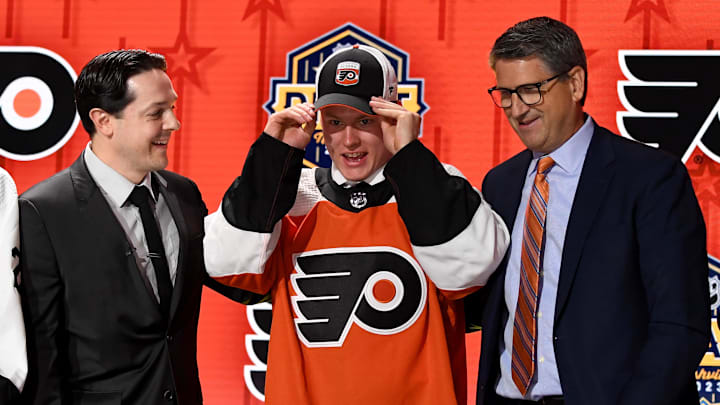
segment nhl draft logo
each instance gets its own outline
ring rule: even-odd
[[[710,344],[707,351],[700,362],[700,365],[695,372],[695,378],[701,405],[716,405],[720,404],[720,327],[718,327],[718,308],[720,308],[720,261],[712,256],[708,256],[708,281],[710,285]]]
[[[347,86],[351,86],[359,83],[360,71],[360,63],[355,62],[346,61],[348,62],[342,62],[338,64],[336,72],[335,82],[340,85]]]
[[[15,160],[24,161],[35,160],[48,156],[59,149],[72,137],[79,123],[79,117],[75,111],[74,94],[74,84],[77,77],[74,71],[67,61],[57,54],[44,48],[24,46],[0,46],[0,156]]]
[[[710,323],[711,329],[711,337],[708,350],[702,359],[698,368],[695,373],[697,388],[701,405],[716,405],[720,404],[720,328],[718,324],[718,308],[720,308],[720,261],[709,255],[709,269],[708,278],[710,289],[711,317]]]
[[[422,115],[429,109],[423,100],[424,79],[410,78],[409,65],[410,57],[406,52],[395,46],[351,23],[347,23],[303,45],[287,54],[286,77],[271,79],[270,96],[264,107],[269,114],[283,110],[298,103],[315,101],[315,79],[317,70],[326,58],[336,50],[359,44],[371,46],[383,52],[395,69],[398,80],[398,99],[406,109]],[[308,167],[330,167],[331,161],[325,147],[322,129],[319,124],[306,150],[304,164]],[[352,86],[359,82],[361,73],[359,67],[348,61],[339,65],[336,71],[335,81],[341,85]]]
[[[627,80],[617,82],[617,92],[625,111],[618,111],[616,117],[617,125],[622,135],[669,152],[686,162],[697,146],[714,161],[720,163],[720,78],[717,73],[720,69],[720,51],[686,50],[620,50],[618,54],[619,64]]]
[[[306,347],[340,347],[354,324],[376,335],[389,335],[398,333],[412,326],[424,309],[427,296],[427,287],[424,274],[416,260],[406,252],[392,247],[362,247],[325,249],[299,253],[294,258],[295,274],[291,274],[291,282],[296,295],[290,299],[296,316],[295,323],[298,336]]]

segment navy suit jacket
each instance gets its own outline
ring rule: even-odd
[[[582,170],[565,237],[554,318],[553,342],[563,394],[568,405],[663,404],[698,404],[694,372],[708,345],[710,330],[708,272],[705,225],[685,166],[677,159],[665,153],[620,137],[596,125]],[[481,325],[483,332],[477,391],[477,405],[497,404],[495,388],[499,373],[499,345],[508,315],[503,296],[508,254],[486,287],[466,300],[468,323]],[[525,150],[490,171],[483,182],[483,195],[509,227],[513,226],[532,152]]]

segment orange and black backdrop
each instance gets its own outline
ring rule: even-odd
[[[313,70],[335,47],[360,42],[380,47],[393,62],[401,79],[400,94],[405,106],[423,114],[423,141],[439,158],[460,168],[473,184],[479,186],[486,171],[523,148],[500,111],[494,107],[485,90],[495,83],[486,58],[494,39],[515,21],[544,14],[564,21],[577,30],[587,51],[589,70],[589,98],[585,109],[601,124],[625,136],[656,144],[682,157],[688,167],[708,225],[709,274],[714,319],[717,313],[720,264],[713,256],[720,257],[720,77],[720,50],[719,9],[715,0],[527,0],[493,1],[463,0],[367,0],[363,1],[297,0],[123,0],[0,0],[0,164],[14,176],[20,192],[73,163],[89,139],[67,108],[67,84],[93,55],[117,48],[144,48],[165,54],[179,99],[177,113],[183,125],[170,143],[170,169],[196,180],[211,211],[218,207],[223,192],[240,171],[249,146],[258,135],[269,112],[312,97]],[[206,404],[259,404],[262,391],[268,309],[247,308],[206,291],[200,320],[199,363]],[[696,375],[704,404],[720,403],[720,353],[714,338]],[[307,164],[327,164],[319,131],[307,152]],[[470,380],[475,376],[480,335],[468,335]],[[720,336],[713,318],[713,335]]]

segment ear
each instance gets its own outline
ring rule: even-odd
[[[89,116],[95,126],[96,134],[100,134],[101,136],[110,137],[114,134],[114,123],[113,116],[109,113],[102,109],[98,108],[94,108],[89,111]]]
[[[568,71],[569,82],[572,95],[573,101],[580,102],[585,92],[585,71],[581,66],[576,66]]]

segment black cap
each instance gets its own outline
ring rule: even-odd
[[[397,101],[397,79],[394,69],[386,57],[378,49],[363,45],[355,45],[334,52],[319,68],[316,78],[316,97],[315,108],[320,109],[333,105],[341,105],[353,108],[365,114],[375,115],[368,103],[373,95],[391,101]]]

